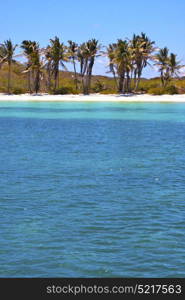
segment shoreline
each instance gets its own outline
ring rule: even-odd
[[[109,94],[107,95],[99,94],[81,95],[83,94],[75,95],[71,94],[65,95],[60,95],[38,94],[29,95],[31,94],[11,95],[9,95],[0,93],[0,101],[26,101],[30,102],[34,101],[39,102],[64,102],[68,101],[79,102],[185,102],[185,94],[171,95],[160,95],[138,94],[137,95],[131,94],[119,95],[115,94]]]

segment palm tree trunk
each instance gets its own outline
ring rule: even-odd
[[[8,64],[8,94],[10,94],[11,84],[11,61],[9,61]]]
[[[141,79],[140,76],[139,76],[136,81],[136,83],[134,91],[136,92],[138,90],[139,84]]]
[[[132,92],[132,81],[133,75],[133,71],[131,71],[130,79],[129,86],[129,92]]]
[[[89,93],[89,79],[87,73],[83,78],[83,91],[84,95],[88,95]]]
[[[120,76],[119,81],[118,92],[121,93],[123,88],[123,81],[121,77]]]
[[[142,72],[142,65],[139,69],[138,67],[138,74],[136,82],[135,89],[134,91],[136,92],[138,89],[140,83]]]
[[[78,89],[77,78],[76,65],[74,58],[73,56],[73,62],[74,70],[75,78],[76,92]]]
[[[40,86],[40,71],[38,70],[36,71],[35,82],[35,93],[37,94],[39,92]]]
[[[47,77],[46,81],[47,89],[48,92],[51,92],[51,64],[49,63],[47,67]]]
[[[91,83],[92,71],[94,63],[94,57],[91,57],[91,59],[89,63],[89,65],[87,69],[87,87],[88,95],[91,89]]]
[[[125,73],[121,75],[119,79],[119,87],[118,91],[119,93],[123,93],[124,95],[125,91]]]
[[[89,72],[89,73],[87,77],[87,81],[88,93],[91,91],[91,86],[92,72],[92,68]]]
[[[56,90],[59,84],[59,66],[57,66],[59,65],[55,66],[54,79],[55,83],[54,84],[54,90]]]
[[[57,81],[57,87],[59,90],[60,78],[60,71],[58,71],[58,75],[57,78],[58,76]]]
[[[32,93],[31,84],[31,73],[29,70],[28,75],[28,87],[30,94]]]
[[[129,94],[130,90],[130,76],[128,72],[127,74],[127,91]]]
[[[56,90],[57,86],[57,76],[55,74],[54,83],[54,90]]]
[[[136,86],[137,80],[137,68],[134,72],[134,91]]]
[[[118,84],[115,71],[113,66],[112,71],[113,75],[116,87],[117,91],[118,89]]]
[[[88,94],[87,87],[87,80],[86,76],[88,63],[88,60],[86,59],[82,69],[81,72],[82,82],[82,86],[83,94],[86,95]]]
[[[51,89],[51,73],[49,69],[48,74],[48,90],[50,93]]]
[[[164,86],[164,75],[162,70],[161,72],[161,82],[163,88]]]
[[[92,70],[87,76],[87,89],[88,95],[91,91],[91,84],[92,74]]]
[[[84,77],[85,76],[81,75],[81,85],[82,91],[84,94]]]

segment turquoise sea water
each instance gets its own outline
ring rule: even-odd
[[[155,103],[74,103],[0,102],[0,263],[0,277],[185,277],[185,124],[185,104]]]

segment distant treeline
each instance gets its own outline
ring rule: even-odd
[[[184,66],[177,59],[177,55],[169,52],[167,47],[160,49],[155,46],[155,42],[151,40],[146,34],[142,33],[139,35],[133,35],[132,39],[118,39],[116,43],[109,44],[107,47],[102,47],[96,39],[92,39],[79,45],[69,39],[68,46],[61,42],[59,38],[50,39],[50,44],[45,48],[41,48],[37,41],[24,40],[20,46],[20,54],[14,55],[18,45],[14,45],[10,39],[0,44],[0,91],[10,93],[20,93],[24,92],[35,93],[42,91],[52,94],[79,93],[89,94],[90,92],[113,93],[127,93],[148,92],[152,94],[174,93],[183,92],[184,84],[180,86],[178,80],[181,70]],[[109,61],[108,68],[108,72],[112,73],[112,78],[100,76],[93,76],[93,69],[95,61],[98,56],[107,57]],[[160,79],[152,80],[148,86],[147,80],[142,80],[143,69],[149,64],[158,68]],[[24,65],[15,60],[22,55],[27,60]],[[68,72],[67,63],[71,63],[73,67],[73,73]],[[63,83],[60,75],[62,68],[64,77]],[[4,86],[6,80],[6,88]]]

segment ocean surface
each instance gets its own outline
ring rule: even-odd
[[[76,102],[63,103],[53,102],[0,102],[0,277],[185,277],[185,103],[146,103]]]

